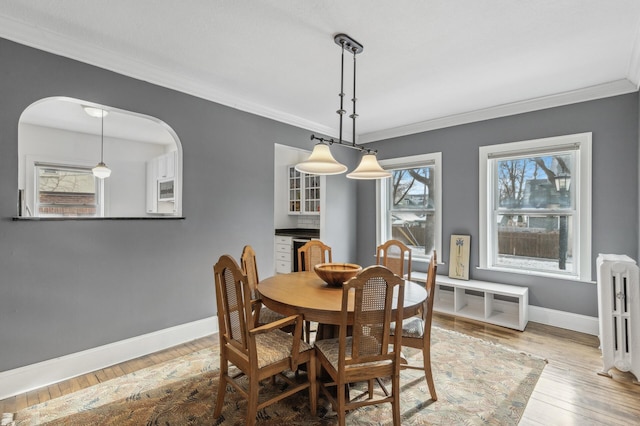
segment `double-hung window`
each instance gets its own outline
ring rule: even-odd
[[[381,244],[390,239],[400,240],[412,249],[412,260],[417,261],[430,259],[433,250],[441,251],[441,153],[436,153],[384,160],[380,160],[380,165],[393,175],[387,179],[379,180],[377,184],[378,205],[377,218],[377,244]]]
[[[51,164],[35,162],[34,166],[35,180],[35,200],[36,216],[43,217],[102,217],[104,212],[102,200],[102,182],[93,175],[90,167]]]
[[[480,147],[480,268],[547,275],[590,281],[591,269],[590,259],[591,197],[591,133],[565,136]]]

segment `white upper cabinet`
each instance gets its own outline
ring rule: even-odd
[[[178,185],[176,185],[176,150],[171,152],[161,155],[152,159],[147,162],[147,195],[146,199],[147,203],[147,213],[156,214],[172,214],[176,212],[176,206],[175,202],[177,195]]]
[[[320,194],[321,186],[320,184],[321,176],[303,173],[296,170],[294,166],[288,166],[288,178],[287,182],[288,200],[288,213],[292,215],[300,214],[315,215],[320,215]]]
[[[151,161],[156,161],[157,165],[157,171],[156,171],[158,179],[171,178],[175,177],[176,152],[173,151],[166,154],[159,156]]]

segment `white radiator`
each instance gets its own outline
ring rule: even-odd
[[[635,375],[636,379],[640,379],[640,292],[639,269],[635,261],[626,255],[600,254],[597,259],[597,273],[600,347],[602,352],[603,362],[603,371],[599,374],[611,377],[609,371],[614,367],[623,372],[630,372]]]

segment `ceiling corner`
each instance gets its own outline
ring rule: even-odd
[[[635,85],[636,89],[640,88],[640,24],[638,26],[633,43],[627,78]]]

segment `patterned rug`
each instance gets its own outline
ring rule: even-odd
[[[218,379],[218,347],[212,347],[151,367],[24,409],[14,415],[15,425],[241,425],[245,423],[246,402],[229,387],[222,416],[214,420],[213,415]],[[401,408],[403,425],[445,424],[464,424],[517,425],[535,385],[546,363],[543,359],[517,352],[501,346],[455,332],[434,327],[432,335],[432,363],[438,401],[431,401],[423,372],[418,370],[406,370],[401,373]],[[304,391],[262,410],[258,414],[258,423],[265,425],[336,425],[335,414],[326,400],[320,399],[317,417],[309,414],[308,393]],[[347,414],[347,423],[353,425],[372,425],[391,424],[390,403],[377,406],[363,407]],[[284,384],[277,382],[274,387],[268,379],[262,384],[261,393],[280,392]],[[421,360],[421,352],[408,349],[410,360]]]

